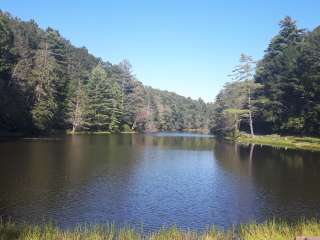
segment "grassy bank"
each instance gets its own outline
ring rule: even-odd
[[[241,134],[240,136],[236,138],[236,141],[240,143],[250,143],[266,145],[281,147],[291,148],[296,149],[302,149],[320,151],[320,138],[304,137],[285,136],[273,135],[264,135],[262,136],[258,135],[254,137],[251,137],[251,135],[245,134]]]
[[[0,222],[0,239],[19,239],[23,240],[62,239],[66,240],[69,239],[88,239],[97,240],[101,239],[110,240],[199,240],[220,240],[224,239],[229,240],[237,239],[244,240],[263,240],[267,239],[280,240],[284,240],[293,239],[297,236],[320,236],[320,222],[315,220],[309,220],[307,221],[301,221],[293,225],[290,225],[284,222],[271,221],[261,224],[248,224],[240,226],[236,231],[220,231],[213,227],[205,231],[200,232],[180,230],[175,227],[164,229],[151,233],[143,233],[130,228],[124,228],[118,229],[113,225],[80,226],[69,230],[63,230],[51,224],[37,225],[17,225],[11,222],[8,223]]]

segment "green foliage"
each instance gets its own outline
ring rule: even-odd
[[[123,104],[123,94],[119,86],[118,86],[115,82],[111,84],[111,101],[112,103],[110,120],[109,129],[109,131],[114,132],[119,132],[120,127],[121,119],[124,113]]]
[[[8,21],[6,17],[0,14],[0,76],[8,72],[12,66],[11,64],[12,64],[14,59],[13,48],[13,34],[10,29],[8,25]]]
[[[109,129],[110,119],[111,118],[110,114],[112,106],[111,97],[111,93],[110,82],[107,78],[107,74],[105,70],[100,63],[92,71],[92,72],[87,85],[87,92],[89,101],[88,102],[88,106],[87,123],[89,128],[95,131],[103,131]]]
[[[247,106],[248,98],[247,100],[248,92],[248,82],[244,81],[234,81],[236,82],[227,83],[222,91],[218,94],[211,113],[211,117],[212,121],[211,125],[211,133],[218,135],[233,135],[235,130],[235,126],[240,124],[240,119],[247,120],[248,112]],[[235,122],[238,121],[238,123]]]
[[[55,115],[57,108],[56,96],[56,92],[57,76],[55,72],[56,65],[55,59],[52,57],[48,48],[48,44],[45,41],[43,48],[37,51],[34,58],[35,66],[32,70],[32,76],[34,91],[34,101],[32,109],[32,114],[33,122],[37,129],[42,131],[48,129],[51,125]]]
[[[226,84],[216,98],[216,102],[207,104],[200,99],[192,100],[167,91],[163,91],[143,86],[132,73],[131,64],[126,60],[116,64],[104,62],[88,53],[87,49],[74,47],[55,30],[49,28],[45,30],[40,29],[34,21],[24,22],[0,11],[0,126],[3,130],[22,132],[49,131],[53,129],[72,129],[76,131],[100,131],[117,132],[129,125],[130,131],[180,131],[191,130],[204,131],[208,130],[217,135],[232,135],[236,132],[254,130],[258,133],[320,135],[320,27],[311,32],[299,29],[294,21],[289,16],[280,21],[280,31],[271,41],[265,52],[264,56],[256,65],[251,57],[243,54],[240,57],[240,64],[236,66],[231,76],[233,81]]]
[[[146,87],[132,75],[131,65],[127,59],[117,64],[111,64],[89,54],[86,48],[75,48],[55,30],[51,28],[44,30],[39,28],[33,20],[25,22],[0,11],[0,128],[8,131],[29,132],[45,132],[55,129],[70,129],[73,134],[77,131],[104,132],[117,132],[124,128],[128,131],[150,131],[167,130],[204,129],[208,128],[207,104],[199,100],[195,101],[175,94]]]
[[[132,131],[129,125],[125,124],[123,125],[122,126],[121,131],[124,132],[128,133],[131,132],[132,132]]]
[[[253,68],[250,65],[252,59],[245,55],[241,55],[240,64],[236,67],[231,76],[236,81],[226,85],[216,98],[210,118],[210,126],[213,133],[219,135],[230,135],[237,125],[234,121],[239,121],[239,130],[248,132],[248,127],[246,123],[247,116],[236,113],[231,114],[229,109],[247,110],[251,110],[253,126],[258,133],[263,134],[269,134],[273,133],[290,135],[312,135],[319,136],[320,130],[320,27],[311,32],[307,32],[298,28],[295,22],[289,17],[285,17],[280,23],[280,31],[271,41],[267,49],[263,58],[258,62],[254,75],[252,72]],[[246,99],[246,88],[250,90],[252,98],[251,104]]]
[[[171,92],[154,89],[148,87],[146,88],[147,96],[147,107],[144,112],[146,113],[144,115],[147,120],[148,126],[151,131],[155,128],[159,130],[166,131],[184,131],[193,130],[204,131],[208,129],[208,122],[209,116],[208,105],[204,103],[202,99],[194,100],[187,98],[181,96]]]
[[[255,91],[260,88],[260,84],[254,83],[253,76],[255,67],[255,63],[251,57],[244,54],[241,54],[239,62],[241,63],[235,67],[230,76],[233,81],[225,85],[223,90],[218,94],[211,117],[211,132],[217,135],[228,136],[233,135],[234,137],[239,135],[239,128],[244,125],[245,127],[249,126],[252,136],[254,134],[253,129],[253,121],[254,109],[252,106],[252,96]]]
[[[37,129],[42,131],[44,130],[48,130],[51,126],[52,120],[54,117],[54,112],[57,107],[56,103],[53,100],[50,96],[43,96],[43,98],[35,104],[31,112],[32,114],[33,122],[35,126]]]
[[[86,123],[86,119],[88,111],[88,97],[85,88],[79,79],[77,80],[79,81],[74,81],[74,80],[70,82],[69,89],[66,101],[67,101],[66,116],[68,121],[72,127],[72,132],[74,133],[79,130],[85,129]]]
[[[302,132],[303,130],[305,121],[304,117],[289,117],[287,121],[282,124],[281,128],[287,130],[285,131],[290,131],[292,133],[298,134]]]
[[[263,87],[257,93],[257,99],[258,99],[256,107],[260,110],[257,116],[257,120],[267,127],[266,131],[271,132],[290,132],[290,128],[286,128],[289,117],[290,118],[300,116],[304,104],[303,89],[300,79],[297,75],[297,61],[301,51],[305,34],[303,30],[298,29],[295,22],[289,16],[280,22],[280,33],[273,38],[266,51],[264,58],[258,63],[255,79],[256,82],[262,84]]]

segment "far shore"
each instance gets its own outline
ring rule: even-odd
[[[55,131],[41,133],[37,133],[37,134],[33,133],[15,132],[11,132],[7,131],[3,132],[0,131],[0,136],[1,138],[20,137],[38,137],[44,136],[42,137],[53,135],[100,135],[121,134],[132,134],[141,133],[138,131],[132,130],[120,131],[116,132],[106,131],[79,131],[73,132],[70,130],[53,130]],[[208,134],[208,131],[203,129],[186,129],[184,130],[177,130],[178,132],[195,133]],[[141,132],[142,133],[150,133],[169,132],[177,132],[175,131],[159,131],[153,130],[155,131],[151,131]]]

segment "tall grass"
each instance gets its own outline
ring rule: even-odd
[[[54,224],[30,225],[26,224],[18,225],[12,222],[8,222],[0,221],[0,240],[11,240],[15,239],[24,240],[42,240],[46,239],[53,240],[80,240],[84,239],[93,240],[225,240],[232,240],[236,239],[245,240],[282,240],[295,239],[296,236],[320,236],[320,222],[316,220],[302,220],[297,223],[291,225],[285,222],[279,221],[270,221],[260,224],[255,223],[240,225],[235,232],[231,230],[227,231],[223,231],[219,230],[214,227],[209,228],[205,231],[199,232],[188,230],[181,230],[176,227],[172,227],[167,229],[162,229],[156,232],[146,233],[137,231],[129,227],[117,229],[113,224],[101,225],[86,225],[80,226],[67,230],[63,230]]]
[[[281,221],[269,221],[263,224],[249,224],[240,226],[239,233],[241,239],[250,240],[263,240],[267,239],[282,240],[295,239],[296,236],[310,236],[308,237],[316,236],[320,236],[320,222],[316,220],[302,220],[297,223],[291,225],[285,222]]]

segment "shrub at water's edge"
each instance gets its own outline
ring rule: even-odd
[[[317,220],[302,220],[297,223],[291,225],[285,222],[277,221],[272,220],[261,224],[252,223],[239,226],[237,230],[233,231],[231,230],[223,231],[213,227],[201,232],[189,230],[181,230],[176,227],[173,227],[149,233],[143,233],[143,230],[138,231],[130,227],[120,228],[116,228],[114,224],[98,225],[85,225],[76,227],[68,230],[64,230],[52,224],[34,225],[27,225],[29,224],[20,225],[10,222],[0,222],[0,239],[19,239],[23,240],[52,239],[99,239],[122,240],[168,240],[199,240],[220,240],[224,239],[229,240],[235,239],[248,240],[258,240],[271,239],[284,240],[293,239],[297,236],[320,236],[320,222]]]

